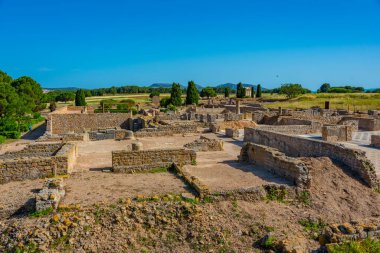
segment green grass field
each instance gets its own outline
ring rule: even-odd
[[[344,94],[338,93],[321,93],[319,94],[306,94],[290,100],[286,100],[285,96],[274,94],[275,95],[265,94],[263,97],[264,100],[273,102],[266,104],[265,107],[270,108],[276,108],[280,107],[285,108],[293,108],[291,109],[300,108],[306,109],[314,106],[319,106],[323,108],[325,101],[330,101],[330,108],[335,109],[363,110],[380,110],[380,93],[348,93]]]

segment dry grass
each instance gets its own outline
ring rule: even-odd
[[[325,101],[330,101],[330,108],[335,109],[363,110],[380,110],[380,93],[348,93],[344,94],[336,93],[325,93],[323,94],[306,94],[293,99],[281,101],[270,103],[265,106],[268,108],[276,108],[280,107],[287,108],[302,108],[306,109],[315,106],[319,106],[323,108]],[[271,96],[273,96],[273,100],[281,100],[281,95],[273,94],[275,95],[266,94],[265,98],[266,100],[271,99]]]

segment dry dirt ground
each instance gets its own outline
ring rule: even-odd
[[[197,166],[187,165],[184,169],[197,178],[206,185],[207,185],[211,192],[225,191],[237,189],[247,189],[247,188],[259,186],[267,184],[289,184],[289,182],[268,172],[267,170],[260,168],[251,164],[243,164],[238,162],[238,158],[243,142],[239,140],[235,140],[230,138],[222,138],[224,142],[224,151],[202,152],[197,152]]]

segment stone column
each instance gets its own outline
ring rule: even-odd
[[[330,109],[330,101],[325,101],[325,109],[328,110]]]
[[[283,111],[282,112],[282,107],[279,107],[279,115],[282,115]]]
[[[240,114],[240,100],[236,100],[236,114]]]

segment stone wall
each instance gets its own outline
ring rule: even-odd
[[[167,136],[171,136],[174,134],[176,134],[197,133],[197,125],[195,124],[171,124],[167,125],[161,125],[155,128],[145,128],[135,132],[135,137],[137,138],[148,137]]]
[[[378,180],[376,175],[374,166],[371,161],[367,159],[364,151],[349,148],[342,145],[294,136],[252,128],[245,128],[244,142],[250,142],[275,148],[289,156],[294,157],[329,157],[333,160],[341,163],[347,166],[346,168],[357,175],[364,183],[371,187],[378,187]]]
[[[380,120],[378,119],[369,118],[357,117],[346,117],[341,121],[353,120],[357,120],[359,123],[359,128],[360,130],[369,131],[376,131],[380,130]]]
[[[277,149],[252,143],[246,143],[243,147],[240,154],[239,159],[241,161],[250,162],[255,164],[268,170],[274,174],[278,175],[285,178],[289,180],[293,183],[298,187],[303,188],[308,188],[310,185],[310,180],[309,169],[300,159],[286,156],[285,154],[277,150]]]
[[[332,141],[330,142],[339,141],[351,141],[352,139],[352,134],[353,130],[351,126],[345,125],[326,125],[322,127],[322,139],[325,141]]]
[[[371,138],[371,146],[372,146],[380,148],[380,135],[372,135]]]
[[[239,130],[237,129],[230,128],[226,128],[225,131],[225,135],[230,138],[238,138],[239,136]]]
[[[288,134],[293,135],[297,135],[308,134],[317,133],[321,131],[321,129],[318,129],[311,125],[290,125],[292,126],[286,125],[258,125],[257,128],[262,130],[271,131]]]
[[[131,117],[129,113],[108,113],[78,114],[53,114],[48,115],[47,130],[52,134],[79,133],[83,133],[87,131],[102,129],[113,128],[119,128],[128,129],[127,119]]]
[[[11,181],[20,181],[28,179],[34,179],[46,177],[51,177],[57,175],[67,174],[72,172],[76,157],[77,157],[77,148],[75,144],[67,143],[67,144],[46,144],[30,145],[25,149],[27,152],[22,152],[23,150],[13,153],[7,153],[4,155],[0,156],[0,185]],[[32,149],[37,151],[33,155],[28,152]],[[52,152],[54,145],[59,148]],[[48,149],[48,153],[44,151]]]
[[[191,150],[181,149],[158,149],[154,150],[130,151],[112,151],[112,162],[113,172],[124,173],[132,173],[138,171],[142,171],[162,167],[166,167],[171,166],[174,162],[180,166],[191,163],[196,160],[196,155],[195,151]]]
[[[75,134],[57,134],[49,135],[51,134],[46,134],[37,139],[36,142],[60,142],[79,141],[87,141],[88,139],[88,135],[84,133],[80,134],[79,133],[77,134],[73,133]]]

